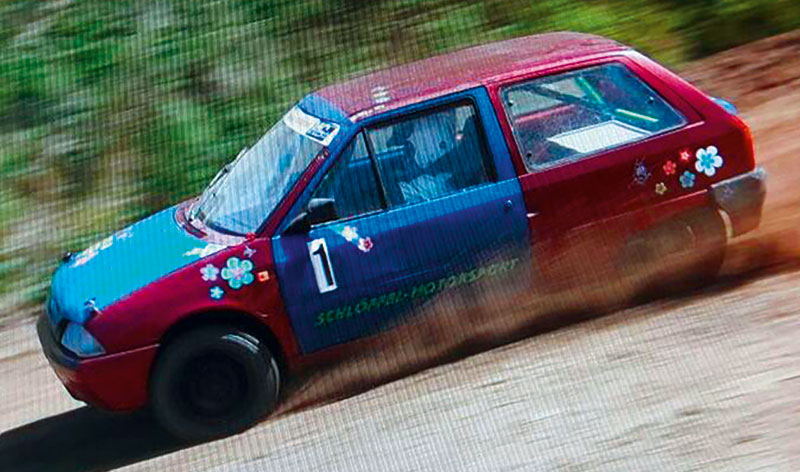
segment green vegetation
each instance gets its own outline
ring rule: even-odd
[[[197,193],[218,168],[244,145],[251,143],[287,108],[307,91],[363,71],[411,60],[468,45],[544,31],[572,30],[596,33],[623,41],[673,66],[696,57],[800,26],[800,3],[795,0],[566,0],[411,0],[139,1],[7,0],[0,4],[0,308],[1,317],[35,307],[43,299],[49,278],[61,251],[85,247],[97,238],[150,213]]]

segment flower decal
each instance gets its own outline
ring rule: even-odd
[[[252,273],[253,265],[251,261],[247,260],[241,260],[235,257],[232,257],[227,260],[226,267],[222,269],[221,274],[222,278],[228,281],[229,286],[235,290],[239,289],[244,285],[248,285],[254,281],[254,277]]]
[[[655,187],[655,193],[659,195],[663,195],[666,193],[668,189],[665,183],[661,182],[659,182]]]
[[[672,161],[667,161],[663,166],[663,170],[665,175],[673,175],[676,173],[677,165]]]
[[[691,157],[691,152],[685,149],[680,152],[680,160],[684,162],[684,163],[688,163],[690,161]]]
[[[649,178],[651,174],[650,173],[645,165],[643,160],[640,160],[635,163],[634,170],[634,182],[640,185],[644,185]]]
[[[373,247],[373,243],[371,239],[372,238],[366,237],[368,238],[360,238],[358,244],[358,249],[365,253],[370,251]]]
[[[370,251],[374,245],[370,237],[360,237],[358,233],[358,228],[351,226],[344,226],[339,232],[340,235],[355,246],[361,251],[365,253]]]
[[[224,290],[218,286],[212,286],[209,292],[211,298],[215,300],[219,300],[223,297],[224,293]]]
[[[219,273],[219,269],[215,266],[211,264],[208,264],[200,269],[201,274],[204,281],[216,281]]]
[[[358,236],[357,228],[349,226],[345,226],[341,231],[341,235],[349,242],[353,242],[359,239],[359,234]]]
[[[696,176],[695,174],[689,171],[685,171],[680,177],[679,180],[683,188],[686,189],[694,187]]]
[[[718,153],[718,149],[714,146],[707,146],[709,147],[699,149],[696,153],[697,161],[696,159],[695,166],[697,172],[702,173],[709,177],[714,176],[716,172],[716,169],[722,167],[724,162],[722,157]]]

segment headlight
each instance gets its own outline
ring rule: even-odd
[[[81,325],[71,321],[67,326],[62,336],[61,342],[64,347],[78,356],[82,358],[94,357],[104,354],[105,350],[95,338]]]

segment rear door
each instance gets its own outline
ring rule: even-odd
[[[701,121],[695,111],[656,79],[645,80],[646,73],[625,58],[571,68],[536,78],[499,85],[496,89],[499,111],[505,118],[504,125],[518,163],[542,283],[540,287],[552,295],[562,289],[582,288],[587,296],[593,293],[605,296],[602,292],[608,281],[616,279],[621,246],[637,232],[699,202],[694,187],[701,179],[693,165],[695,149],[686,144],[697,141],[697,129]]]
[[[368,335],[405,321],[407,314],[447,292],[468,289],[488,280],[523,280],[520,276],[530,265],[529,237],[521,191],[486,92],[480,88],[425,107],[415,107],[387,117],[365,123],[365,129],[356,136],[306,198],[334,198],[338,217],[315,226],[306,234],[284,234],[274,239],[277,269],[289,315],[303,351],[309,352]]]

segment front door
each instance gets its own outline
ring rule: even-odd
[[[527,279],[519,274],[530,266],[530,242],[519,182],[515,179],[499,179],[474,100],[466,93],[460,100],[370,127],[358,134],[342,153],[309,198],[333,198],[338,215],[330,221],[316,225],[306,234],[283,234],[274,240],[277,269],[286,305],[301,348],[306,353],[381,331],[399,322],[414,309],[448,291],[468,288],[492,279]]]

